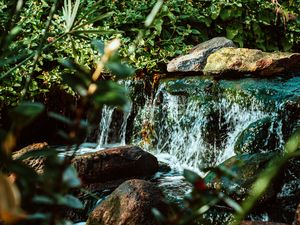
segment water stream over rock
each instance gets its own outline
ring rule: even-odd
[[[245,153],[261,153],[282,151],[285,142],[292,133],[300,124],[300,77],[296,76],[259,79],[249,77],[227,80],[215,80],[204,77],[186,77],[161,80],[156,92],[150,96],[143,92],[140,83],[131,81],[123,82],[131,94],[132,100],[123,113],[120,109],[103,107],[99,129],[99,137],[96,149],[104,148],[108,146],[130,144],[137,145],[155,155],[162,164],[166,164],[172,169],[160,171],[151,179],[164,189],[169,198],[179,202],[191,188],[183,179],[181,173],[184,168],[188,168],[197,172],[204,176],[202,169],[207,167],[216,166],[233,156]],[[286,191],[288,184],[283,187],[282,191],[278,196],[284,195],[292,190]],[[83,152],[89,151],[89,148],[82,148]]]

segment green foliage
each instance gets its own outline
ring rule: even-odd
[[[127,58],[132,65],[139,71],[143,71],[150,75],[153,71],[164,72],[166,68],[166,64],[171,58],[187,52],[192,46],[216,36],[225,36],[232,40],[240,47],[258,48],[267,51],[283,50],[288,51],[299,48],[300,42],[300,36],[299,1],[281,1],[277,4],[263,0],[216,0],[208,1],[168,0],[158,4],[153,13],[158,15],[154,18],[150,13],[157,0],[147,1],[142,0],[134,1],[108,1],[87,0],[82,2],[78,9],[78,16],[75,21],[71,11],[58,5],[58,11],[54,15],[42,50],[33,69],[29,60],[23,63],[0,83],[0,100],[6,105],[16,105],[20,98],[29,73],[33,71],[28,89],[27,98],[31,99],[47,93],[54,86],[72,93],[68,86],[61,82],[60,75],[61,65],[57,62],[58,58],[72,57],[75,62],[92,70],[98,57],[90,46],[91,41],[101,35],[102,40],[108,40],[115,37],[121,38],[122,43],[120,51],[122,58]],[[45,26],[51,5],[51,1],[43,1],[31,0],[25,2],[23,10],[12,20],[17,26],[10,33],[10,41],[13,41],[8,50],[2,48],[8,56],[14,56],[13,58],[1,57],[0,68],[0,76],[10,71],[15,64],[32,57],[43,37]],[[5,25],[10,19],[11,12],[10,1],[0,3],[0,29],[4,30]],[[121,71],[119,65],[113,64],[109,68],[115,72]],[[147,15],[150,15],[146,27],[144,26]]]
[[[64,18],[54,14],[59,2],[55,0],[51,8],[46,1],[29,1],[20,15],[9,18],[9,12],[2,21],[4,32],[0,39],[0,59],[4,60],[0,66],[0,90],[2,99],[7,106],[16,106],[9,110],[12,123],[8,131],[0,130],[0,188],[0,208],[0,220],[6,223],[15,223],[22,219],[22,224],[66,224],[71,222],[66,219],[65,208],[82,209],[83,205],[76,197],[70,194],[73,188],[78,188],[81,184],[75,169],[70,163],[76,152],[76,146],[72,155],[59,156],[58,151],[49,147],[45,147],[41,150],[29,151],[16,158],[13,155],[12,151],[16,148],[21,129],[23,129],[45,111],[45,106],[41,103],[34,102],[34,98],[40,94],[48,91],[51,85],[59,85],[80,97],[76,105],[69,106],[76,116],[73,120],[55,112],[47,112],[48,116],[65,124],[66,129],[57,131],[69,142],[68,151],[73,145],[77,146],[84,141],[93,124],[86,120],[88,115],[97,116],[103,104],[121,106],[127,102],[127,95],[122,87],[110,80],[105,80],[101,75],[103,67],[115,73],[113,79],[126,78],[134,73],[133,69],[120,60],[116,54],[119,41],[111,42],[107,46],[100,40],[92,41],[97,44],[99,52],[92,50],[91,41],[96,38],[95,33],[100,33],[105,30],[97,30],[89,29],[89,24],[102,19],[112,14],[95,15],[87,17],[87,13],[79,14],[79,1],[74,5],[69,1],[64,2]],[[37,159],[43,166],[42,171],[34,169],[25,162]],[[20,10],[22,1],[16,1],[11,6]],[[93,62],[97,59],[96,69],[93,68]],[[33,20],[30,13],[40,19]],[[65,40],[66,46],[61,45]],[[7,9],[0,6],[0,10]],[[23,101],[28,98],[32,101]],[[95,7],[92,12],[99,8]]]
[[[230,0],[197,1],[179,0],[173,0],[165,1],[157,16],[148,28],[143,28],[143,22],[155,3],[155,0],[149,1],[108,1],[104,1],[105,10],[115,12],[111,19],[103,21],[103,25],[107,27],[112,27],[124,32],[118,35],[122,40],[124,44],[122,48],[122,56],[129,58],[131,63],[141,70],[151,71],[155,70],[161,72],[165,70],[165,64],[172,58],[178,55],[186,52],[193,46],[210,38],[218,36],[225,36],[233,41],[240,47],[258,48],[267,51],[274,51],[278,50],[291,51],[294,46],[299,45],[300,41],[299,35],[300,21],[298,16],[299,12],[299,8],[295,0],[290,3],[283,1],[281,5],[277,5],[265,0],[240,0],[236,1]],[[135,39],[138,34],[139,38]]]

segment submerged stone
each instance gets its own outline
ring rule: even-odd
[[[166,204],[163,201],[163,195],[161,191],[150,182],[134,179],[136,180],[129,180],[120,185],[113,193],[98,206],[94,210],[88,218],[87,225],[134,225],[154,225],[158,224],[157,220],[154,217],[151,210],[155,208],[162,212],[166,212],[167,208]]]
[[[255,49],[239,48],[222,48],[209,56],[207,59],[207,62],[203,70],[204,74],[207,75],[221,76],[224,75],[233,75],[237,74],[241,75],[248,74],[253,74],[261,76],[269,76],[292,72],[300,71],[300,53],[295,53],[277,52],[271,53],[263,52],[260,50]]]
[[[235,47],[234,43],[230,40],[224,37],[217,37],[202,43],[196,46],[192,49],[190,51],[188,54],[175,58],[168,63],[167,67],[167,71],[170,72],[195,72],[202,71],[206,63],[207,57],[214,52],[224,47]]]

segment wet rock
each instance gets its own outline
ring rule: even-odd
[[[276,125],[271,117],[266,117],[252,123],[244,130],[241,133],[238,137],[234,147],[235,154],[249,153],[253,153],[266,152],[274,151],[279,144],[276,134]]]
[[[234,156],[222,163],[219,167],[223,167],[231,170],[235,177],[231,179],[229,176],[223,176],[219,177],[216,173],[210,172],[204,177],[205,181],[210,187],[223,190],[224,192],[232,197],[238,201],[243,200],[248,193],[253,183],[258,177],[259,174],[265,167],[270,160],[275,157],[276,153],[266,153],[244,154]],[[275,196],[275,186],[272,186],[268,191],[262,198],[261,201],[265,201],[270,199]]]
[[[79,176],[84,184],[91,183],[102,182],[134,176],[140,176],[151,175],[155,173],[158,169],[158,162],[156,157],[138,147],[132,146],[122,146],[98,151],[93,153],[89,153],[75,157],[72,162],[77,170]]]
[[[244,221],[239,225],[286,225],[288,224],[280,223],[270,222],[256,221]]]
[[[41,142],[43,143],[35,143],[27,146],[18,151],[14,152],[12,157],[13,157],[14,160],[16,160],[25,154],[33,151],[37,151],[42,150],[46,148],[49,148],[48,144],[45,142]],[[43,173],[44,164],[45,162],[45,158],[43,157],[29,157],[22,161],[25,163],[25,164],[32,168],[38,173],[40,174]]]
[[[295,217],[292,225],[300,225],[300,204],[299,204],[295,213]]]
[[[191,72],[202,71],[206,63],[207,57],[214,52],[224,47],[235,47],[234,43],[230,40],[225,38],[226,37],[217,37],[202,43],[196,46],[192,49],[190,51],[187,55],[180,56],[170,61],[167,66],[167,71],[170,72]]]
[[[260,51],[261,50],[242,48],[223,48],[208,56],[206,64],[203,71],[205,75],[214,75],[218,76],[234,74],[255,74],[261,76],[270,76],[290,72],[300,71],[300,53],[288,53],[280,52],[268,53]]]
[[[162,212],[166,212],[167,208],[165,204],[162,200],[163,196],[160,190],[151,183],[143,180],[139,180],[129,180],[120,185],[113,193],[98,206],[94,210],[90,215],[86,224],[89,225],[147,225],[154,225],[158,224],[151,212],[152,208],[156,208]]]

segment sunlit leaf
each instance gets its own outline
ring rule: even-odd
[[[147,17],[145,21],[145,26],[147,27],[151,25],[154,19],[161,8],[163,4],[163,0],[158,0],[154,6],[152,10],[148,16]]]
[[[10,182],[8,178],[1,174],[0,175],[0,220],[10,224],[18,221],[25,218],[26,216],[22,209],[20,208],[21,202],[21,197],[20,193],[18,189],[14,183]]]

